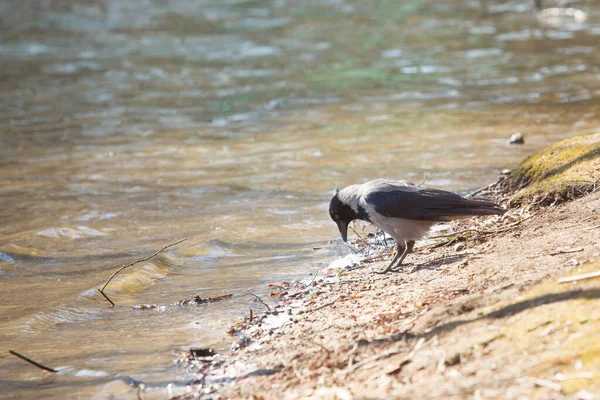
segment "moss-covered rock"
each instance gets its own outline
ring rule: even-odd
[[[579,197],[596,189],[600,176],[600,133],[590,135],[574,137],[560,142],[544,149],[524,160],[516,169],[512,171],[507,180],[502,183],[502,188],[513,193],[511,204],[515,205],[527,202],[534,202],[544,205],[561,202]]]

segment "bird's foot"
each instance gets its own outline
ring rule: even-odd
[[[381,270],[375,270],[374,272],[378,274],[394,273],[404,271],[405,267],[409,266],[412,267],[412,264],[408,263],[410,264],[403,264],[395,266],[389,266]],[[412,269],[411,272],[412,274]]]
[[[380,270],[375,270],[374,272],[378,274],[385,274],[391,272],[399,272],[403,270],[404,269],[403,267],[407,264],[404,264],[400,265],[389,265],[385,268]]]

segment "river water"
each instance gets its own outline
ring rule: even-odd
[[[0,343],[0,398],[135,398],[135,391],[117,378],[124,375],[151,383],[185,379],[185,371],[173,362],[189,346],[227,349],[232,341],[225,335],[228,325],[261,308],[247,292],[269,299],[269,283],[307,278],[346,250],[339,241],[336,225],[328,220],[327,203],[332,189],[378,177],[407,179],[454,191],[482,186],[532,152],[558,139],[597,131],[600,90],[600,4],[590,1],[569,3],[587,13],[587,19],[540,19],[527,0],[292,1],[196,0],[17,0],[0,3]],[[188,240],[122,272],[106,289],[117,305],[113,309],[96,291],[115,269],[183,237]],[[158,310],[133,310],[132,305],[141,303],[170,304],[196,296],[207,297],[233,293],[232,299],[194,307],[169,307]],[[10,348],[61,371],[53,377],[8,354]],[[526,145],[506,146],[506,141],[515,131],[525,134]]]

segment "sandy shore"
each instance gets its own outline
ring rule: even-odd
[[[389,262],[392,247],[375,238],[354,241],[356,253],[333,263],[310,282],[272,284],[273,294],[280,302],[266,313],[238,323],[229,330],[236,341],[231,352],[207,357],[189,357],[185,360],[194,381],[179,398],[232,399],[486,399],[600,399],[600,190],[600,133],[564,140],[524,160],[507,178],[499,182],[487,193],[509,208],[505,215],[465,219],[445,227],[454,233],[418,243],[415,252],[407,257],[403,271],[383,275],[375,273]]]
[[[577,200],[536,211],[531,206],[512,210],[504,217],[490,217],[466,221],[452,227],[457,231],[475,225],[480,232],[470,232],[446,239],[436,246],[422,245],[409,257],[403,272],[382,275],[373,273],[385,265],[389,256],[383,249],[379,261],[363,260],[358,267],[326,271],[304,290],[302,285],[283,285],[273,288],[282,298],[276,310],[231,330],[239,337],[238,347],[229,354],[189,361],[204,380],[188,397],[273,399],[278,398],[360,399],[391,398],[566,398],[595,399],[600,392],[600,279],[583,279],[559,284],[559,278],[600,270],[600,213],[600,192]],[[372,255],[380,250],[369,248]]]

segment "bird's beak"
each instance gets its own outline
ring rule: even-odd
[[[339,230],[342,238],[345,243],[347,240],[347,232],[348,226],[345,222],[341,221],[338,221],[337,224]]]

